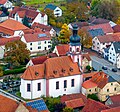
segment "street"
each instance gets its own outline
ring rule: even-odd
[[[116,68],[116,67],[106,60],[102,58],[99,58],[95,56],[91,56],[92,62],[92,67],[96,70],[98,71],[101,70],[103,71],[110,76],[111,76],[116,80],[119,82],[120,82],[120,70],[117,70],[117,72],[113,72],[112,69],[112,68]],[[107,67],[107,70],[103,70],[102,68],[103,66]]]

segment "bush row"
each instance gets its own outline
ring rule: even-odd
[[[17,69],[9,70],[3,72],[3,75],[16,74],[22,73],[27,69],[25,68],[21,68]]]

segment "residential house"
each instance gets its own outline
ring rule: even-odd
[[[86,104],[82,110],[82,112],[104,112],[101,110],[111,109],[109,107],[105,105],[100,102],[90,99],[88,99]]]
[[[45,8],[43,9],[45,10],[49,9],[52,10],[55,17],[62,16],[62,9],[57,6],[56,6],[52,4],[47,4]]]
[[[0,22],[2,22],[8,19],[8,16],[2,11],[0,11]]]
[[[12,3],[8,0],[0,0],[0,7],[4,7],[8,9],[12,9]]]
[[[104,23],[95,25],[86,26],[82,27],[82,29],[87,31],[92,30],[98,29],[102,29],[105,35],[112,34],[113,34],[113,30],[109,23]]]
[[[84,95],[80,93],[76,94],[72,94],[66,95],[61,96],[60,101],[61,99],[61,103],[64,103],[66,107],[71,108],[75,109],[73,110],[75,111],[79,111],[79,109],[83,108],[85,105],[87,101],[87,97]]]
[[[42,33],[35,33],[31,34],[24,34],[24,36],[22,36],[21,40],[25,43],[26,43],[28,49],[30,50],[31,54],[37,53],[41,51],[45,51],[50,49],[51,47],[51,38],[50,34]]]
[[[120,105],[120,94],[118,95],[114,95],[109,97],[105,103],[105,105],[106,105],[112,108],[115,107],[119,107]]]
[[[103,53],[105,48],[107,48],[114,42],[119,42],[120,40],[120,33],[116,33],[112,34],[106,35],[94,37],[92,40],[93,46],[92,44],[92,49],[102,54]]]
[[[32,99],[40,97],[42,95],[46,96],[50,96],[57,97],[57,96],[65,94],[78,93],[80,92],[82,81],[82,77],[79,67],[77,63],[72,61],[70,56],[64,56],[62,57],[49,58],[42,64],[31,66],[28,67],[21,77],[21,84],[20,89],[21,95],[23,98]]]
[[[54,47],[53,53],[55,53],[59,56],[63,56],[67,55],[67,54],[69,50],[69,44],[63,44],[55,46],[55,49]]]
[[[0,59],[3,59],[5,54],[5,46],[8,42],[12,42],[18,40],[20,40],[20,37],[12,37],[10,38],[0,38]]]
[[[37,57],[30,59],[26,66],[26,67],[31,66],[38,65],[39,64],[43,64],[43,62],[47,60],[47,56],[41,56]]]
[[[100,112],[119,112],[120,110],[120,106],[118,107],[116,107],[108,109],[103,110]]]
[[[24,30],[30,29],[19,22],[11,19],[8,19],[2,23],[0,23],[0,33],[2,37],[16,36],[22,36],[24,34],[23,31]]]
[[[119,61],[120,49],[120,41],[118,42],[113,42],[110,47],[109,49],[108,56],[109,54],[108,59],[108,60],[119,67],[120,59]]]
[[[89,17],[89,21],[88,19],[89,24],[96,25],[98,24],[109,23],[111,27],[113,27],[117,25],[117,24],[112,21],[106,19],[100,18],[96,18],[95,16],[90,18]]]
[[[107,76],[104,72],[100,71],[102,72],[99,72],[93,75],[92,78],[84,82],[83,81],[82,88],[82,92],[84,95],[93,94],[97,94],[97,95],[99,99],[99,100],[104,101],[110,96],[117,94],[120,94],[120,84],[110,76],[108,78]]]
[[[56,36],[56,32],[53,28],[53,27],[46,25],[38,23],[34,23],[31,27],[32,29],[39,28],[44,32],[49,32],[51,35],[51,37],[55,37]]]
[[[34,23],[36,23],[34,22],[42,24],[47,25],[47,20],[48,18],[46,14],[41,12],[39,12],[36,10],[32,8],[24,6],[20,6],[22,7],[15,7],[11,12],[9,15],[9,17],[13,19],[22,23],[23,23],[24,19],[26,19],[26,20],[30,26]]]
[[[120,25],[117,25],[113,27],[114,34],[115,33],[116,33],[120,32]]]

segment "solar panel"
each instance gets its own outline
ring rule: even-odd
[[[44,34],[38,34],[38,38],[42,37],[46,37],[48,35]]]
[[[26,103],[27,106],[31,106],[33,108],[38,110],[39,111],[43,110],[47,110],[47,107],[44,101],[42,100],[37,100],[35,101]]]

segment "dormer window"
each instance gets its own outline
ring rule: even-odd
[[[35,72],[35,75],[38,76],[40,74],[37,72]]]
[[[64,73],[65,73],[65,70],[64,69],[60,70]]]
[[[54,70],[53,73],[56,74],[57,74],[57,71]]]
[[[72,72],[73,72],[73,68],[71,66],[69,70]]]

